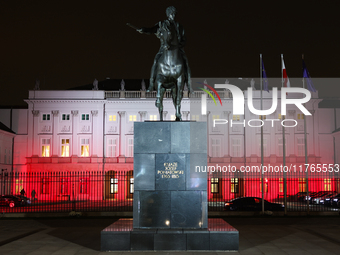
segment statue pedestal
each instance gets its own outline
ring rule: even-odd
[[[119,220],[101,232],[102,242],[102,250],[238,250],[238,231],[221,219],[215,219],[215,224],[211,219],[208,223],[207,184],[207,173],[195,173],[195,166],[207,166],[207,125],[203,122],[136,122],[134,128],[134,187],[133,220]]]
[[[194,176],[195,165],[202,166],[207,166],[207,140],[206,123],[202,122],[140,122],[135,124],[134,131],[134,185],[133,228],[140,228],[155,229],[162,228],[166,229],[189,228],[193,228],[198,229],[207,228],[207,177],[206,173],[200,173],[200,176]]]
[[[153,251],[164,250],[170,250],[207,251],[238,250],[239,246],[239,232],[223,220],[218,218],[216,219],[208,219],[208,229],[139,229],[133,228],[133,224],[132,219],[121,219],[101,231],[101,250],[104,251],[136,251],[149,250]]]

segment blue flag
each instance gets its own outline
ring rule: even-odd
[[[308,71],[306,66],[304,60],[302,61],[303,67],[303,78],[306,78],[307,84],[307,89],[312,92],[316,92],[316,89],[315,89],[310,76],[309,71]]]
[[[268,92],[269,92],[268,85],[268,80],[264,66],[263,59],[262,62],[262,70],[263,86],[263,90],[267,91]]]

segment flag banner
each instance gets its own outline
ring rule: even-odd
[[[282,56],[282,77],[284,81],[283,84],[284,87],[290,87],[290,83],[286,70],[283,58]]]
[[[262,62],[262,70],[263,86],[263,90],[267,91],[268,93],[269,91],[268,84],[268,80],[265,69],[263,59]]]
[[[302,60],[303,68],[303,78],[305,78],[307,82],[307,89],[312,92],[316,92],[316,90],[312,82],[311,77],[307,68],[305,64],[304,60]]]

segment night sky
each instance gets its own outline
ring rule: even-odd
[[[302,77],[301,53],[305,55],[305,61],[312,77],[339,77],[340,61],[339,11],[340,4],[335,1],[196,1],[188,0],[174,1],[148,0],[98,1],[0,1],[1,39],[0,69],[1,99],[0,105],[26,105],[22,100],[28,97],[28,91],[34,88],[35,80],[39,78],[41,90],[66,89],[92,83],[94,79],[103,80],[108,77],[112,79],[148,79],[155,54],[159,48],[159,40],[153,35],[141,34],[126,26],[127,22],[139,27],[149,27],[166,18],[165,9],[171,5],[175,6],[178,12],[176,20],[184,26],[187,38],[186,52],[192,72],[192,77],[259,77],[259,54],[262,53],[268,77],[281,77],[281,65],[280,54],[284,54],[285,65],[289,77]],[[317,87],[321,97],[340,96],[340,85],[326,85],[321,88]]]

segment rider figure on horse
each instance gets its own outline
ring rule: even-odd
[[[191,85],[191,72],[189,67],[187,58],[183,49],[186,41],[185,34],[183,27],[179,23],[174,20],[177,12],[175,7],[171,6],[166,9],[166,14],[168,19],[163,21],[158,22],[154,27],[148,28],[144,28],[137,29],[138,32],[148,34],[154,34],[161,39],[159,35],[161,28],[167,27],[172,28],[176,31],[178,44],[177,46],[180,50],[183,59],[185,63],[185,69],[187,84],[190,93],[193,91]],[[161,45],[159,51],[156,55],[154,61],[151,71],[150,83],[147,91],[154,91],[154,85],[156,78],[156,72],[158,61],[161,56],[168,45],[167,46],[163,40],[161,40]]]

